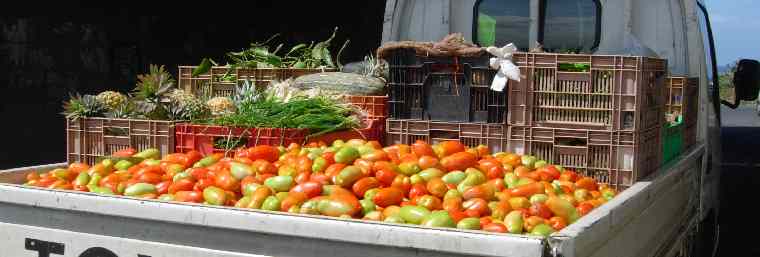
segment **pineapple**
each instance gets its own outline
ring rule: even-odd
[[[193,95],[194,94],[189,93],[184,90],[180,89],[175,89],[166,95],[172,101],[176,101],[181,103],[184,102],[188,102],[193,100],[197,98]]]
[[[101,116],[106,110],[106,108],[101,102],[97,100],[96,96],[90,95],[85,95],[83,96],[78,93],[74,95],[70,95],[70,100],[64,103],[64,112],[62,113],[67,119],[71,119],[76,120],[80,118]]]
[[[149,102],[158,103],[166,101],[166,95],[173,89],[175,81],[167,71],[165,70],[163,65],[159,66],[154,65],[150,65],[150,71],[148,74],[138,75],[138,82],[136,87],[134,90],[137,98]]]
[[[120,106],[127,101],[127,97],[119,92],[111,91],[104,91],[97,95],[96,99],[101,103],[109,110],[114,110]]]
[[[212,115],[217,116],[234,113],[236,109],[234,103],[230,98],[226,97],[214,97],[206,102],[211,111]]]
[[[114,108],[109,109],[105,116],[111,118],[118,118],[122,119],[135,118],[137,115],[136,104],[128,99],[123,102]]]

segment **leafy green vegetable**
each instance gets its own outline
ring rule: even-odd
[[[212,65],[212,61],[208,58],[204,58],[200,64],[192,71],[191,77],[196,77],[199,75],[204,74],[210,71]]]

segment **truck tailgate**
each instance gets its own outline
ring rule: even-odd
[[[38,243],[60,243],[66,252],[62,256],[79,256],[87,249],[101,247],[120,256],[369,256],[500,256],[533,257],[543,256],[546,246],[542,238],[449,229],[435,229],[375,222],[283,213],[165,202],[116,196],[105,196],[88,193],[52,190],[20,186],[26,173],[32,170],[48,170],[64,164],[14,169],[0,173],[0,228],[15,233],[0,233],[0,246],[13,252],[13,256],[36,256],[27,239]]]

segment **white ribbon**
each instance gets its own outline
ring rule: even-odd
[[[520,80],[520,73],[519,69],[512,61],[512,54],[518,50],[514,43],[510,43],[500,48],[491,46],[486,48],[487,52],[495,56],[489,60],[489,63],[492,68],[498,70],[492,82],[491,90],[502,92],[507,83],[507,80],[510,79],[519,82]]]

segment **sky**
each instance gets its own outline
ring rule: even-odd
[[[718,65],[724,65],[729,64],[741,58],[760,60],[760,0],[708,0],[706,3],[715,39],[716,50],[716,54]]]

